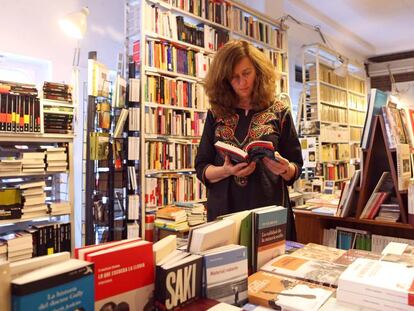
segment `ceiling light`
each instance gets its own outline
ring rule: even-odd
[[[79,11],[74,12],[67,15],[63,18],[59,20],[59,24],[62,30],[69,36],[78,39],[82,39],[86,31],[87,27],[87,17],[89,14],[89,9],[86,7],[84,7]]]

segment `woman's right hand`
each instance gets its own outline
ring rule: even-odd
[[[246,177],[253,173],[256,167],[256,162],[250,162],[249,164],[245,162],[239,163],[235,165],[232,164],[229,157],[227,156],[226,155],[225,160],[225,161],[223,165],[223,168],[227,175],[231,176],[232,175],[239,177]]]

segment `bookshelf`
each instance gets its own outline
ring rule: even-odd
[[[140,177],[140,232],[143,237],[145,230],[145,214],[155,212],[158,208],[172,204],[177,201],[193,201],[202,202],[206,200],[206,189],[195,177],[194,161],[209,105],[203,89],[203,80],[216,50],[229,39],[244,39],[249,41],[266,54],[274,64],[278,79],[277,84],[277,93],[288,92],[288,72],[287,41],[286,33],[275,20],[235,1],[196,0],[192,1],[160,0],[126,1],[125,11],[126,17],[125,33],[126,37],[126,56],[133,64],[128,77],[140,79],[141,87],[140,107],[141,111],[140,156],[140,169],[135,168]]]
[[[302,75],[304,83],[303,88],[306,99],[301,108],[301,114],[300,133],[301,137],[315,137],[317,147],[314,162],[323,168],[318,173],[312,172],[315,177],[319,176],[326,180],[334,181],[340,188],[340,183],[348,179],[352,176],[354,169],[353,163],[358,163],[361,155],[359,146],[361,138],[367,107],[365,71],[362,64],[349,64],[347,76],[341,77],[334,72],[339,53],[319,44],[315,44],[303,47],[303,60]]]
[[[67,159],[66,170],[52,172],[47,170],[47,166],[42,172],[24,172],[24,166],[18,170],[10,171],[3,171],[0,167],[0,188],[17,187],[21,184],[44,181],[45,185],[44,190],[46,202],[56,202],[61,200],[69,203],[70,210],[51,212],[29,212],[28,207],[23,206],[22,215],[17,218],[5,219],[0,219],[0,235],[7,232],[25,230],[34,225],[45,225],[49,224],[53,227],[55,223],[69,223],[69,227],[67,233],[70,238],[71,244],[67,245],[69,251],[74,249],[75,236],[74,223],[74,186],[73,147],[73,135],[55,134],[44,134],[40,133],[36,134],[26,133],[8,133],[0,132],[0,140],[1,156],[20,158],[25,153],[29,150],[40,150],[40,147],[54,147],[65,148],[65,155]],[[29,149],[18,149],[23,146]],[[55,248],[53,252],[59,251]],[[42,161],[45,161],[47,154]],[[54,230],[53,235],[57,234]]]
[[[111,241],[125,239],[127,234],[126,213],[127,200],[126,196],[127,172],[126,157],[128,145],[123,126],[119,129],[119,135],[114,136],[115,129],[125,105],[126,82],[118,76],[112,78],[107,67],[98,61],[96,52],[89,52],[88,67],[88,107],[85,119],[85,127],[84,132],[85,142],[84,146],[85,166],[85,245],[91,245]]]
[[[408,239],[412,240],[414,232],[414,226],[408,222],[407,211],[407,190],[398,190],[397,161],[396,149],[390,149],[387,142],[386,131],[383,116],[379,115],[374,118],[371,130],[370,140],[367,149],[362,151],[363,161],[364,165],[362,175],[361,186],[356,188],[356,198],[353,205],[352,217],[347,217],[343,218],[334,216],[319,215],[308,211],[295,211],[295,217],[298,241],[302,243],[314,242],[315,243],[322,243],[324,233],[324,229],[336,228],[337,226],[342,227],[368,231],[372,234]],[[390,196],[398,203],[400,210],[400,220],[397,222],[389,222],[367,219],[360,219],[361,214],[381,176],[384,171],[390,172],[393,186],[392,192]]]

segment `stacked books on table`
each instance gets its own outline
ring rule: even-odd
[[[188,224],[190,227],[202,224],[206,222],[207,220],[207,214],[203,203],[194,202],[188,201],[190,202],[177,202],[174,204],[178,207],[182,208],[187,214],[187,218]]]
[[[56,215],[70,214],[71,212],[71,207],[70,202],[66,201],[55,201],[53,202],[47,202],[48,210],[51,216]]]
[[[177,231],[188,231],[189,229],[187,218],[187,212],[181,208],[173,206],[169,206],[156,211],[155,227]]]

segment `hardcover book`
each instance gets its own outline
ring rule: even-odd
[[[276,161],[274,153],[274,147],[272,142],[268,141],[256,140],[258,141],[253,141],[246,145],[244,150],[232,145],[219,141],[215,142],[215,147],[217,151],[224,159],[226,155],[230,157],[231,160],[237,163],[240,162],[246,162],[257,161],[264,157],[268,157]]]
[[[94,264],[74,259],[71,259],[66,261],[41,268],[28,273],[14,279],[11,284],[12,288],[12,309],[17,311],[38,310],[83,310],[94,310]]]
[[[121,306],[128,306],[130,310],[144,310],[147,306],[152,304],[151,298],[154,286],[154,265],[152,249],[152,243],[145,241],[136,241],[122,244],[90,253],[86,255],[86,260],[94,263],[96,272],[95,285],[95,310],[103,310],[104,306],[116,305],[119,309]]]

